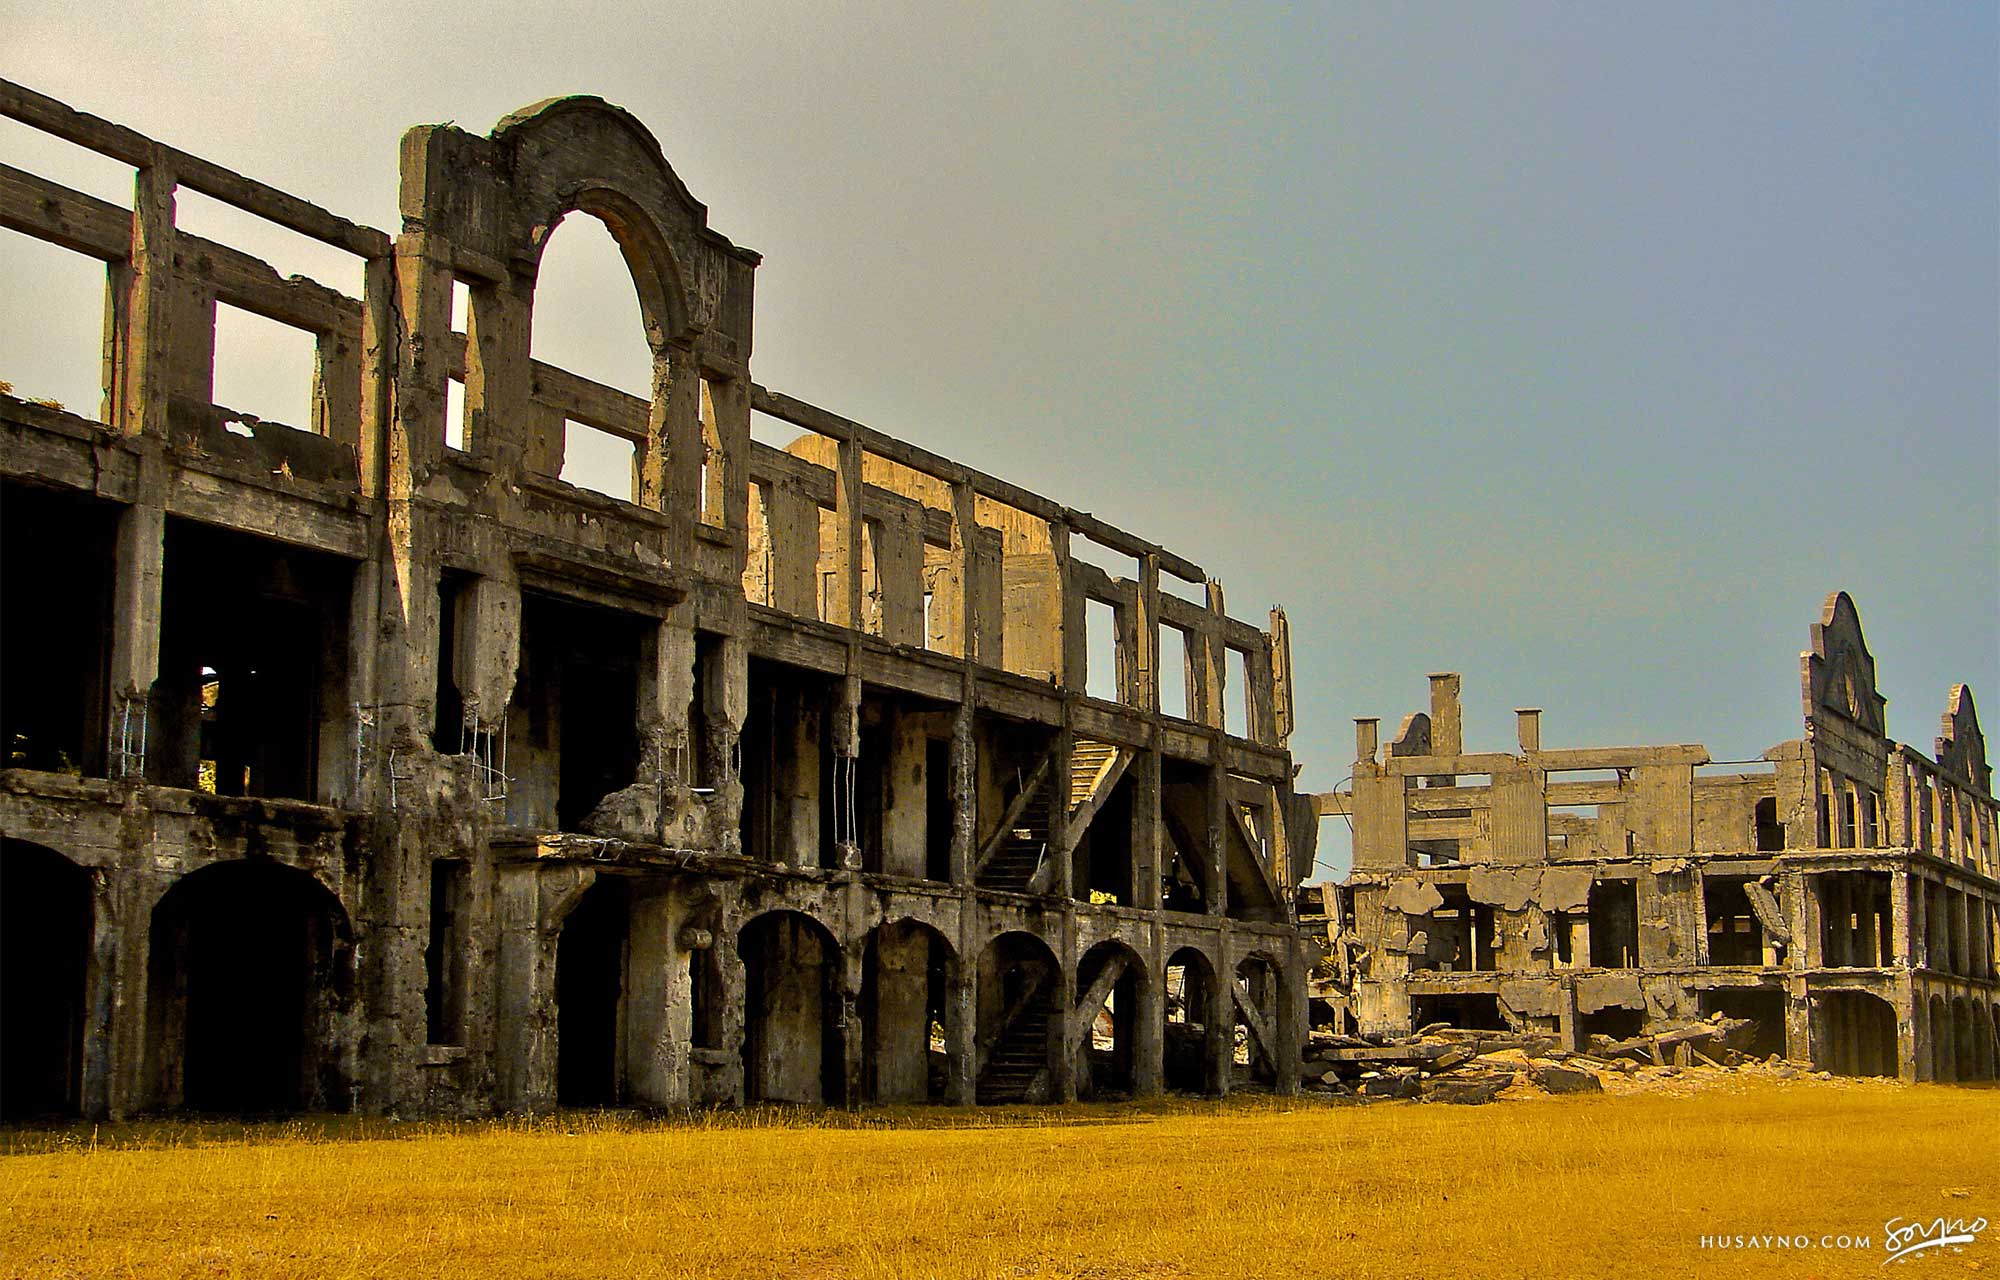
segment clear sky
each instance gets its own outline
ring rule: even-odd
[[[2000,742],[2000,39],[1994,4],[1389,4],[1248,8],[1000,6],[601,5],[586,19],[526,4],[135,5],[115,22],[83,21],[74,8],[0,0],[1,74],[394,232],[396,139],[408,124],[449,120],[483,133],[506,111],[556,93],[596,93],[642,118],[721,232],[762,253],[753,370],[760,381],[1029,486],[1187,553],[1223,580],[1238,617],[1284,603],[1292,620],[1304,786],[1328,789],[1350,772],[1353,716],[1397,717],[1422,705],[1428,670],[1465,672],[1469,746],[1511,746],[1513,706],[1542,705],[1549,746],[1692,740],[1739,759],[1799,733],[1798,653],[1827,591],[1853,593],[1875,654],[1892,734],[1929,750],[1950,684],[1970,682]],[[0,231],[0,373],[24,393],[89,398],[98,296],[51,251]],[[635,305],[593,230],[564,227],[552,247],[536,353],[643,386]],[[0,121],[0,159],[125,198],[129,172],[61,157]],[[184,200],[183,219],[300,271],[328,261]],[[232,387],[267,372],[246,335]],[[326,282],[357,291],[359,271],[336,261]]]

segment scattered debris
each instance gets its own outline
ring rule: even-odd
[[[1554,1035],[1430,1025],[1411,1036],[1369,1038],[1315,1031],[1304,1052],[1304,1088],[1313,1092],[1366,1099],[1397,1099],[1480,1105],[1503,1098],[1605,1092],[1609,1081],[1618,1092],[1661,1087],[1692,1072],[1757,1072],[1779,1079],[1830,1076],[1776,1056],[1761,1061],[1741,1050],[1755,1038],[1755,1021],[1716,1014],[1705,1020],[1666,1025],[1652,1033],[1620,1040],[1592,1035],[1588,1053],[1563,1049]]]

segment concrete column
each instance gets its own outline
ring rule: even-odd
[[[1909,961],[1913,967],[1921,969],[1930,966],[1929,945],[1928,898],[1925,880],[1906,871],[1891,873],[1899,878],[1904,898],[1903,917],[1907,922],[1909,931]]]
[[[1131,851],[1131,906],[1154,911],[1159,906],[1162,882],[1161,851],[1165,842],[1161,802],[1161,753],[1155,749],[1139,750],[1127,770],[1127,776],[1132,779],[1132,795],[1130,835]]]
[[[1077,1094],[1077,1073],[1081,1056],[1081,1043],[1069,1034],[1069,1026],[1078,995],[1076,982],[1078,959],[1073,905],[1066,898],[1060,912],[1061,930],[1056,955],[1058,970],[1055,976],[1049,1019],[1051,1042],[1049,1046],[1049,1067],[1054,1102],[1063,1103],[1075,1102]]]
[[[946,1031],[950,1075],[947,1084],[947,1101],[956,1107],[976,1105],[979,1066],[977,1044],[977,977],[980,957],[975,922],[974,899],[969,886],[962,890],[959,930],[956,941],[958,955],[948,983]]]
[[[951,884],[968,889],[972,882],[971,871],[978,841],[977,746],[975,735],[975,682],[969,668],[963,676],[960,701],[953,713],[950,753],[950,781],[954,816],[949,866]],[[965,960],[960,967],[968,967],[971,961]]]
[[[1207,993],[1207,1006],[1203,1016],[1209,1060],[1208,1069],[1210,1087],[1217,1096],[1227,1096],[1233,1088],[1234,1042],[1235,1017],[1231,991],[1235,981],[1234,971],[1230,964],[1226,929],[1215,950],[1217,968]]]
[[[835,505],[836,529],[834,545],[831,549],[834,569],[834,586],[825,620],[832,624],[859,630],[863,620],[862,606],[863,468],[863,448],[851,438],[838,441],[835,474]]]
[[[1134,680],[1127,700],[1142,711],[1157,711],[1161,706],[1159,656],[1160,571],[1157,554],[1148,554],[1140,558],[1138,586],[1136,595]]]
[[[110,698],[106,740],[112,777],[143,778],[153,725],[150,693],[159,673],[165,526],[163,505],[143,502],[121,509],[117,525],[111,629]],[[146,482],[157,479],[164,488],[164,477],[157,459],[148,458],[141,461],[142,489],[153,487]]]

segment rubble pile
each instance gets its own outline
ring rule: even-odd
[[[1742,1051],[1755,1038],[1755,1021],[1714,1015],[1705,1020],[1665,1024],[1648,1034],[1618,1040],[1591,1035],[1588,1053],[1562,1049],[1556,1035],[1529,1031],[1474,1030],[1437,1023],[1403,1037],[1363,1037],[1315,1031],[1303,1053],[1303,1086],[1309,1091],[1368,1100],[1399,1099],[1478,1105],[1503,1097],[1602,1092],[1608,1079],[1623,1085],[1669,1079],[1691,1070],[1755,1071],[1787,1077],[1811,1072],[1775,1057],[1762,1061]]]

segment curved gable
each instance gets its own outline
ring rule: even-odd
[[[1986,747],[1969,686],[1960,683],[1952,688],[1946,711],[1942,714],[1940,735],[1937,740],[1935,758],[1942,769],[1974,784],[1978,790],[1991,795],[1991,769],[1987,762]]]
[[[1803,689],[1804,713],[1809,726],[1830,718],[1842,720],[1878,737],[1884,734],[1886,699],[1876,691],[1875,665],[1863,635],[1857,609],[1848,593],[1838,590],[1827,597],[1820,620],[1810,628],[1810,647],[1803,656]]]

